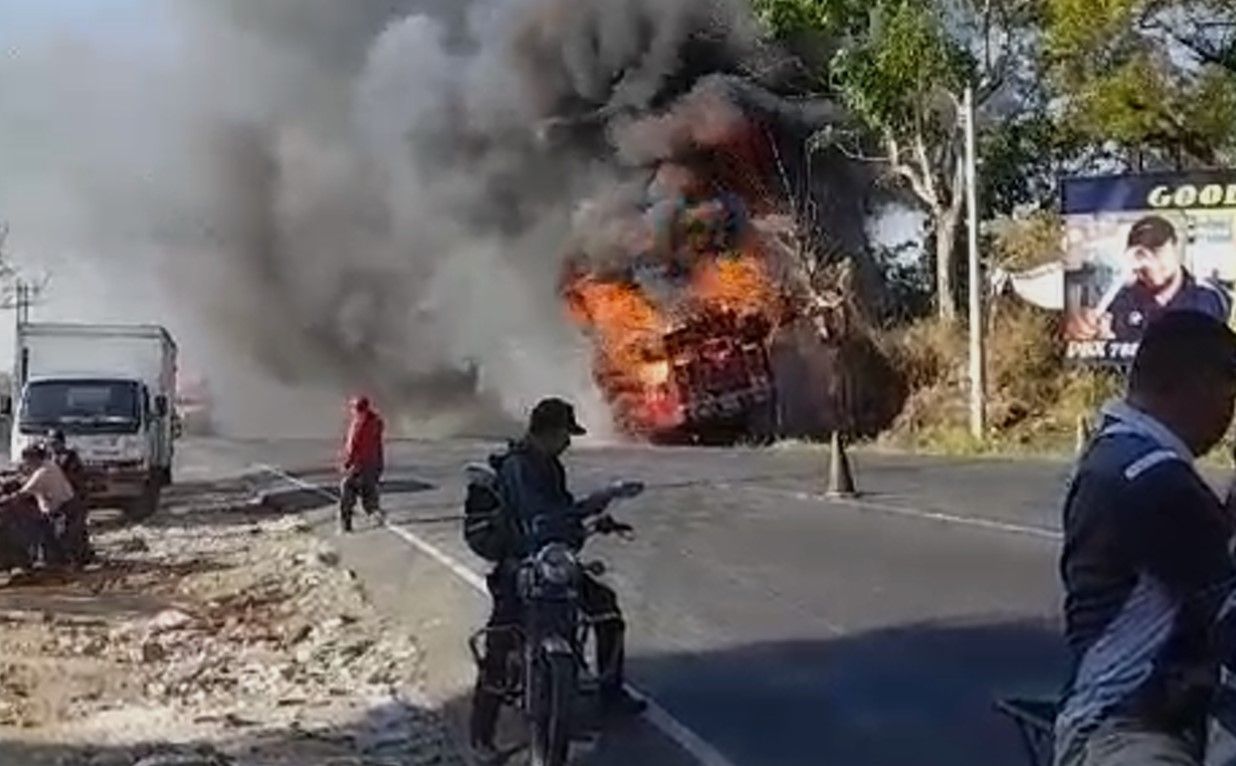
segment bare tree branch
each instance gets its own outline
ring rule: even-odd
[[[964,160],[960,157],[956,157],[954,164],[954,169],[952,185],[952,198],[950,204],[950,214],[956,216],[960,212],[965,196],[962,192],[965,184],[965,176],[966,170]]]
[[[889,166],[893,173],[907,182],[913,192],[923,204],[934,210],[938,207],[938,201],[935,196],[934,190],[924,179],[902,156],[900,147],[896,136],[890,131],[886,131],[884,137]]]
[[[926,143],[923,133],[921,130],[915,132],[913,143],[914,156],[918,163],[923,185],[927,191],[932,205],[938,207],[941,203],[940,197],[932,164],[929,160]]]

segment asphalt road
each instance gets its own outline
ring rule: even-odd
[[[862,499],[836,502],[823,497],[827,452],[798,448],[759,450],[581,448],[568,460],[577,493],[618,477],[643,479],[650,491],[615,511],[639,529],[634,542],[600,540],[588,549],[611,565],[608,577],[621,594],[629,625],[629,676],[673,717],[735,766],[834,766],[1018,764],[1023,757],[1014,727],[991,710],[993,698],[1002,694],[1055,692],[1064,667],[1057,618],[1058,512],[1068,466],[1049,462],[956,461],[863,453],[854,455]],[[390,520],[469,568],[482,569],[461,543],[459,524],[431,520],[459,511],[461,465],[486,453],[484,443],[399,443],[389,446]],[[333,445],[314,441],[238,442],[188,442],[182,452],[181,481],[269,465],[313,483],[328,481]],[[690,763],[663,741],[645,746],[638,760],[653,763]],[[405,544],[398,556],[423,559],[425,554]],[[262,486],[285,486],[287,481],[267,472]],[[399,482],[413,477],[433,486],[420,492],[415,485]]]

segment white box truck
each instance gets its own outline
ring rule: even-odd
[[[171,482],[175,438],[179,435],[179,425],[174,412],[177,348],[169,332],[161,326],[40,323],[21,323],[17,330],[13,391],[17,401],[4,401],[4,408],[12,417],[10,456],[15,464],[25,446],[45,439],[50,430],[60,430],[85,463],[90,507],[118,507],[132,518],[145,518],[157,510],[161,488]]]

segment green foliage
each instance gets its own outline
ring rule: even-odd
[[[757,17],[773,38],[783,40],[793,38],[806,33],[841,33],[866,5],[850,0],[753,0],[753,6]]]
[[[834,15],[828,3],[815,0],[754,0],[750,3],[755,7],[755,15],[773,37],[779,40],[786,40],[807,31],[827,30],[834,26]]]
[[[996,222],[990,261],[993,265],[1012,271],[1025,270],[1061,260],[1063,256],[1063,221],[1057,213],[1050,211],[1041,211],[1022,219],[1002,219]]]
[[[879,129],[902,132],[922,124],[940,90],[958,93],[972,76],[974,63],[966,51],[947,35],[937,9],[925,3],[903,0],[877,4],[873,11],[873,34],[840,51],[835,59],[833,73],[834,83],[846,104],[867,124]]]
[[[1225,42],[1208,31],[1236,23],[1236,4],[1214,0],[1044,0],[1047,11],[1043,52],[1047,61],[1052,92],[1064,107],[1061,117],[1062,132],[1081,145],[1099,145],[1112,141],[1121,147],[1129,166],[1144,155],[1161,164],[1191,159],[1194,164],[1221,164],[1236,140],[1236,74],[1223,63],[1236,60],[1230,34]]]
[[[1036,107],[1026,113],[987,125],[980,133],[978,152],[981,171],[978,178],[978,195],[982,218],[988,219],[1012,214],[1019,206],[1028,205],[1035,208],[1050,206],[1055,200],[1057,168],[1061,162],[1062,144],[1054,122],[1044,109]]]

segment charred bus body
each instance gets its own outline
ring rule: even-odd
[[[609,368],[600,357],[594,369],[599,387],[608,394],[616,425],[622,432],[660,444],[694,444],[725,445],[745,441],[764,443],[776,436],[776,398],[768,342],[772,327],[764,317],[755,314],[741,315],[731,312],[712,312],[686,320],[658,339],[655,350],[651,349],[640,376],[625,376],[626,386],[615,382],[621,374]]]
[[[681,407],[681,424],[673,430],[653,435],[655,441],[728,444],[744,440],[766,442],[776,435],[776,407],[774,383],[767,342],[772,329],[766,318],[756,314],[741,316],[730,311],[701,317],[671,332],[664,340],[670,364],[670,381]]]

